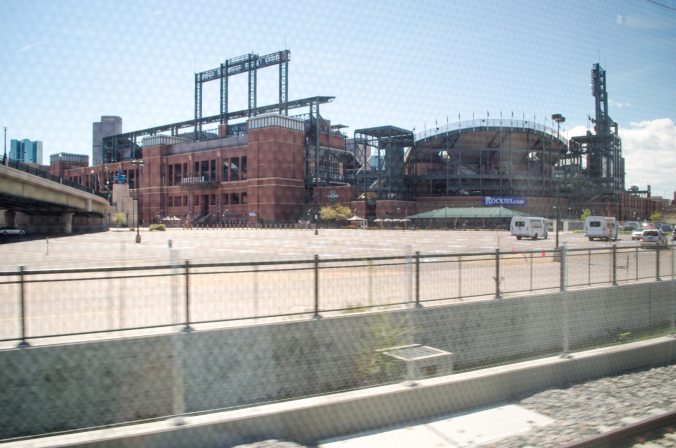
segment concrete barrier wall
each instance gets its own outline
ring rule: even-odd
[[[0,437],[4,438],[163,416],[176,412],[204,411],[335,391],[372,384],[384,378],[364,371],[372,349],[404,342],[415,342],[453,352],[455,368],[463,369],[504,361],[512,361],[537,354],[556,353],[562,350],[564,322],[569,326],[571,347],[581,347],[597,341],[614,341],[620,333],[635,332],[669,323],[676,299],[669,281],[486,301],[380,313],[366,314],[181,334],[0,351],[0,409],[14,409],[0,414]]]

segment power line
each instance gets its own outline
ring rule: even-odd
[[[665,8],[669,9],[673,11],[676,11],[676,8],[660,3],[654,0],[646,0],[646,1]]]

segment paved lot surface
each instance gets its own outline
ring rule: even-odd
[[[547,240],[517,240],[504,231],[424,231],[320,230],[318,236],[311,230],[191,230],[171,229],[166,232],[141,231],[142,244],[134,244],[135,233],[126,230],[48,239],[18,240],[0,245],[0,271],[16,273],[19,264],[28,269],[101,268],[99,272],[82,274],[28,275],[23,294],[26,335],[33,337],[178,324],[186,321],[186,289],[189,294],[190,323],[204,326],[226,321],[231,325],[246,319],[282,319],[311,317],[317,305],[321,314],[329,314],[345,308],[390,307],[410,304],[416,298],[415,279],[419,278],[418,298],[427,306],[461,300],[494,299],[496,292],[495,248],[507,255],[500,260],[500,294],[559,289],[560,265],[548,251],[555,247],[553,235]],[[608,285],[612,278],[610,243],[586,240],[581,234],[562,233],[560,239],[569,249],[567,286]],[[640,248],[626,236],[618,242],[617,282],[655,280],[657,251]],[[14,284],[0,284],[0,340],[17,338],[21,333],[20,286]],[[322,261],[339,258],[397,256],[399,260],[368,262],[320,263],[315,301],[314,254]],[[176,266],[164,270],[133,272],[111,272],[110,266],[144,266],[149,265]],[[673,269],[674,253],[666,250],[660,252],[661,274],[668,280]],[[190,268],[190,279],[186,280],[185,259],[192,263],[245,263],[237,267]],[[249,266],[248,262],[305,260],[300,264]],[[415,276],[415,264],[409,256],[420,251],[419,276]],[[606,248],[602,253],[588,252],[587,248]],[[19,277],[14,275],[0,280],[16,282]],[[508,255],[512,252],[533,251],[526,254]]]
[[[310,259],[315,253],[322,258],[399,255],[419,251],[423,254],[493,252],[497,247],[502,251],[544,250],[555,248],[555,240],[553,232],[547,240],[517,240],[506,231],[404,231],[320,229],[318,236],[311,230],[263,230],[241,229],[197,230],[169,229],[165,232],[141,230],[142,244],[134,243],[135,233],[127,230],[52,238],[27,240],[9,239],[0,245],[0,267],[12,268],[18,265],[59,267],[65,264],[79,266],[144,263],[150,261],[169,261],[168,241],[172,241],[173,248],[178,251],[180,258],[196,261],[261,261],[285,259]],[[613,243],[600,241],[589,242],[582,234],[560,232],[560,244],[566,244],[569,249],[611,247]],[[638,244],[625,234],[617,243],[617,247],[634,247]]]

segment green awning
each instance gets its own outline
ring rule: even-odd
[[[528,216],[527,213],[515,211],[504,207],[481,207],[459,208],[452,208],[447,207],[422,213],[407,217],[413,219],[444,219],[467,218],[482,218],[486,219],[495,218],[509,218],[517,216]]]

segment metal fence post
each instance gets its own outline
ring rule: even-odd
[[[566,291],[566,264],[567,260],[565,258],[567,255],[567,249],[565,245],[561,245],[558,250],[558,256],[560,260],[560,291]]]
[[[571,357],[569,353],[570,349],[569,320],[569,314],[566,288],[567,286],[566,282],[567,266],[567,247],[565,244],[559,248],[560,264],[560,295],[562,302],[563,321],[562,332],[563,341],[562,342],[562,353],[560,356],[563,358],[569,358]]]
[[[415,306],[420,308],[420,252],[416,250],[415,257]]]
[[[588,267],[587,271],[588,275],[588,286],[591,285],[591,249],[588,249]]]
[[[531,252],[530,255],[530,259],[529,278],[529,282],[530,290],[532,293],[533,289],[533,252]]]
[[[185,264],[184,274],[185,282],[185,325],[183,331],[185,332],[189,332],[193,329],[190,325],[190,261],[186,259]]]
[[[368,274],[368,302],[370,308],[373,304],[373,278],[372,280],[373,272],[373,261],[369,259],[367,262],[368,266],[367,272]]]
[[[567,247],[564,243],[559,249],[560,265],[560,290],[565,291],[567,287],[566,281],[567,271]]]
[[[612,248],[612,284],[613,286],[617,286],[617,248],[616,243],[613,243]]]
[[[462,256],[458,256],[458,298],[462,298]]]
[[[495,255],[495,299],[499,299],[501,298],[500,293],[500,252],[499,248],[496,248]]]
[[[635,280],[638,280],[639,278],[639,249],[637,246],[635,249],[635,278],[636,276]]]
[[[316,253],[314,256],[314,314],[313,319],[317,319],[321,318],[319,311],[319,258]]]
[[[24,269],[23,265],[19,267],[19,277],[20,286],[19,290],[20,310],[20,321],[21,337],[21,341],[18,345],[18,348],[24,348],[30,345],[26,340],[26,327],[25,304],[25,286]]]
[[[670,330],[672,337],[676,337],[676,280],[674,276],[675,272],[675,264],[674,266],[676,249],[671,249],[671,288],[672,304]]]
[[[660,276],[660,248],[659,243],[656,247],[656,281],[660,281],[662,280]]]
[[[254,264],[253,269],[253,289],[254,311],[254,318],[257,319],[259,314],[258,307],[259,309],[258,302],[259,302],[258,295],[258,276],[259,266]]]

